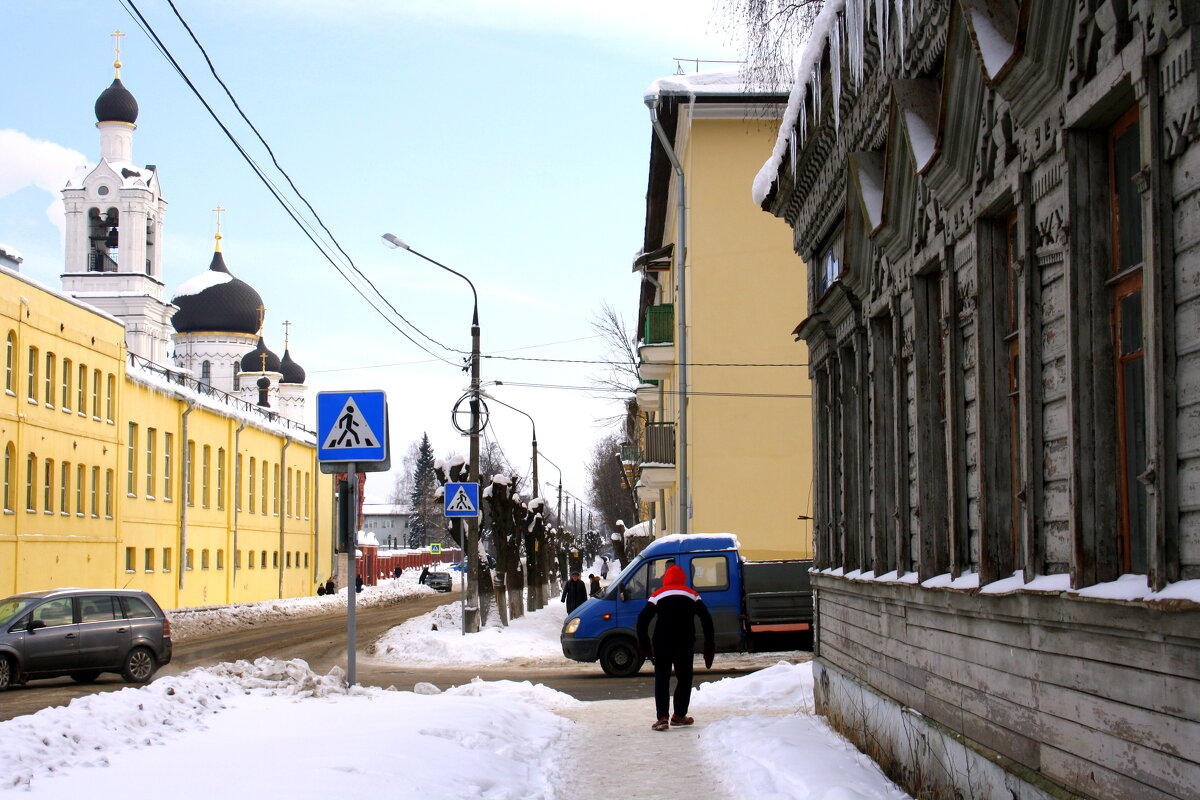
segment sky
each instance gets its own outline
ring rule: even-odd
[[[132,785],[167,786],[181,800],[219,796],[313,798],[340,797],[477,797],[499,800],[636,796],[640,797],[775,798],[782,800],[905,800],[909,796],[894,786],[873,763],[813,714],[811,662],[760,653],[757,672],[700,685],[692,697],[695,726],[654,733],[652,698],[582,702],[545,686],[524,681],[473,681],[456,687],[417,683],[412,691],[346,686],[340,669],[319,676],[300,660],[239,661],[178,674],[168,666],[151,685],[77,698],[69,704],[0,723],[0,784],[31,798],[126,798]],[[408,664],[565,664],[557,640],[565,610],[556,600],[506,629],[462,636],[452,615],[438,609],[386,634],[379,658]],[[361,597],[429,592],[410,574],[366,589]],[[287,613],[279,604],[336,603],[340,597],[271,601],[271,614]],[[172,612],[172,629],[186,636],[179,612]],[[719,654],[716,666],[747,656]],[[271,731],[271,748],[262,747],[263,730]]]
[[[121,29],[121,80],[140,103],[132,160],[157,166],[167,208],[164,249],[166,294],[207,268],[213,251],[216,206],[221,206],[222,251],[230,271],[257,289],[265,301],[267,345],[281,355],[289,319],[291,355],[308,373],[310,419],[318,391],[382,389],[388,393],[393,462],[426,431],[438,457],[466,453],[469,443],[451,427],[450,410],[470,381],[461,368],[470,344],[471,291],[462,280],[406,252],[384,249],[379,236],[390,231],[424,254],[466,275],[479,291],[483,384],[492,396],[531,415],[537,427],[541,477],[586,500],[585,461],[621,405],[586,388],[604,366],[565,362],[604,361],[607,356],[590,323],[605,302],[635,320],[638,284],[630,265],[641,243],[651,128],[642,93],[654,79],[676,72],[678,59],[735,60],[740,48],[715,0],[668,0],[582,4],[535,0],[342,0],[174,0],[242,108],[345,251],[394,306],[429,338],[398,322],[422,347],[409,341],[357,296],[274,200],[119,0],[51,0],[5,4],[6,58],[19,76],[0,85],[0,241],[24,255],[23,273],[57,289],[63,265],[60,190],[76,166],[99,157],[93,102],[113,79],[113,31]],[[228,101],[166,0],[132,0],[199,90],[258,163],[270,169],[270,159]],[[528,474],[532,449],[529,419],[492,403],[488,435],[500,443],[518,474]],[[370,476],[367,500],[386,500],[393,476]]]

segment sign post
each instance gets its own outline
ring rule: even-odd
[[[347,584],[347,684],[356,684],[356,599],[358,578],[356,553],[358,516],[359,472],[387,471],[390,467],[390,452],[386,394],[380,390],[351,392],[320,392],[317,396],[317,434],[318,460],[321,472],[329,474],[347,473],[347,497],[343,499],[349,507],[347,530],[341,532],[345,540],[350,575]]]
[[[479,518],[479,484],[474,482],[446,483],[443,490],[444,516],[449,519]],[[466,583],[469,577],[471,564],[466,560],[470,557],[464,541],[461,578],[463,582],[462,601],[462,635],[467,633],[466,617]]]

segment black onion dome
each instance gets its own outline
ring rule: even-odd
[[[261,297],[251,286],[231,275],[224,262],[221,252],[217,250],[207,271],[186,282],[178,288],[172,301],[179,309],[172,318],[172,325],[178,333],[186,333],[204,331],[233,332],[253,335],[259,331],[259,308],[263,305]]]
[[[266,347],[263,337],[259,336],[256,348],[242,357],[241,366],[241,372],[268,372],[277,373],[281,372],[280,358]],[[262,354],[266,355],[265,365],[262,358]]]
[[[257,388],[261,390],[268,389],[270,386],[270,380],[264,376],[265,377],[260,377],[256,383]]]
[[[110,86],[97,98],[94,109],[96,117],[98,122],[122,122],[131,124],[135,123],[138,115],[138,105],[134,97],[123,85],[120,79],[116,78]]]
[[[282,383],[291,384],[304,384],[306,377],[306,371],[292,359],[289,350],[285,348],[285,352],[280,362],[280,371],[282,374]]]

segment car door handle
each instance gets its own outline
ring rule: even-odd
[[[117,628],[117,632],[122,633],[127,632],[129,628],[123,627],[118,629]]]
[[[75,634],[73,633],[69,633],[65,635],[66,640],[67,639],[71,639],[75,638]]]

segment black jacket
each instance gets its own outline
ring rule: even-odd
[[[567,581],[564,587],[561,599],[566,603],[566,608],[568,613],[572,612],[577,607],[587,600],[587,590],[586,586],[582,580],[571,579]]]
[[[704,635],[705,650],[712,649],[714,642],[714,629],[711,615],[699,594],[684,583],[682,570],[673,565],[668,569],[664,586],[653,593],[637,618],[637,630],[639,645],[644,648],[652,642],[648,632],[651,620],[657,617],[657,622],[652,639],[655,651],[685,649],[690,650],[694,648],[695,638],[695,619],[699,617]]]

